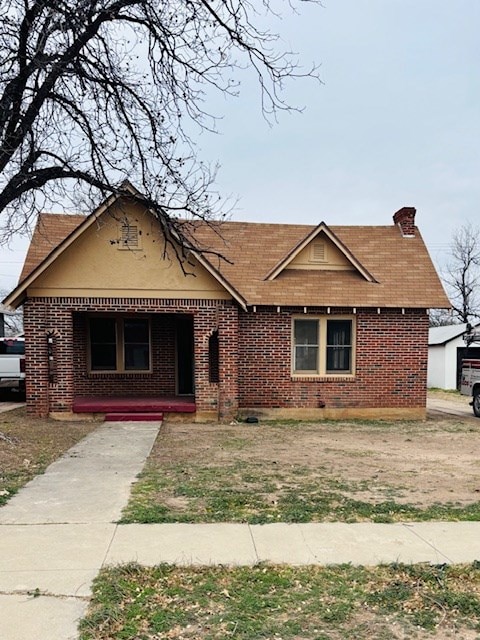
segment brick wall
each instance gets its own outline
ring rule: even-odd
[[[208,338],[218,325],[218,307],[228,308],[232,303],[213,300],[113,299],[66,298],[30,298],[24,303],[26,347],[26,375],[27,409],[31,416],[46,416],[50,412],[70,412],[75,395],[167,395],[175,393],[175,323],[180,314],[191,314],[194,319],[195,392],[198,411],[218,410],[219,384],[209,383],[208,366]],[[87,315],[95,312],[127,314],[139,312],[152,315],[152,372],[147,374],[127,373],[123,374],[89,373],[87,367]],[[47,347],[47,332],[55,333],[53,351],[55,374],[51,380]]]
[[[239,407],[290,408],[312,408],[325,406],[329,408],[397,408],[426,406],[426,389],[428,317],[425,310],[386,310],[356,310],[356,373],[352,378],[296,378],[291,375],[291,350],[292,314],[301,314],[303,309],[282,309],[279,313],[274,309],[257,309],[256,313],[240,313],[239,365]],[[332,315],[349,312],[345,309],[331,309]],[[319,311],[310,315],[319,315],[323,310]]]
[[[26,343],[26,377],[28,410],[31,415],[44,416],[51,412],[70,411],[74,395],[175,394],[175,325],[180,313],[193,315],[195,374],[195,394],[198,412],[217,411],[222,418],[233,416],[239,408],[312,408],[324,406],[331,408],[389,408],[420,407],[425,405],[426,391],[428,315],[424,310],[380,310],[356,310],[356,373],[352,378],[296,378],[291,376],[291,351],[292,315],[302,314],[303,309],[259,309],[245,313],[230,302],[210,300],[93,299],[83,298],[59,299],[36,298],[27,300],[24,307]],[[123,374],[87,373],[87,316],[92,312],[131,313],[140,311],[152,317],[152,374]],[[219,329],[219,383],[209,382],[209,339],[215,329]],[[47,346],[47,332],[54,333],[54,367],[49,369]],[[332,315],[350,313],[350,309],[331,309]],[[320,309],[310,315],[326,313]]]

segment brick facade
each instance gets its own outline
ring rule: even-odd
[[[197,412],[219,411],[219,395],[231,414],[238,406],[237,390],[231,381],[231,359],[224,354],[238,348],[233,343],[238,333],[238,312],[229,302],[212,300],[49,298],[31,298],[26,300],[24,307],[26,347],[26,380],[27,406],[30,416],[45,416],[52,412],[71,412],[74,395],[135,395],[142,396],[175,394],[176,367],[175,348],[175,329],[178,319],[187,315],[193,317],[194,381]],[[89,372],[87,362],[87,318],[91,313],[130,314],[139,312],[151,316],[152,371],[148,373],[103,373]],[[209,336],[217,329],[220,315],[224,317],[223,328],[219,333],[221,357],[220,363],[220,383],[209,382]],[[47,334],[53,334],[52,358],[49,365]],[[226,370],[226,387],[222,387],[222,367]],[[233,390],[235,397],[229,397]],[[220,408],[221,416],[225,412]]]
[[[187,315],[193,318],[193,338],[195,398],[198,412],[215,412],[221,419],[233,416],[243,408],[347,408],[356,409],[425,407],[426,397],[427,346],[428,318],[425,310],[358,309],[354,315],[356,327],[355,376],[309,378],[292,376],[292,316],[303,313],[303,308],[259,308],[245,312],[232,302],[216,300],[45,298],[29,298],[25,303],[27,407],[31,415],[44,416],[51,412],[69,412],[75,395],[175,395],[176,365],[175,333],[179,318]],[[125,314],[137,313],[148,314],[151,319],[152,369],[151,373],[89,373],[87,359],[87,317],[97,312]],[[210,337],[218,329],[218,382],[211,382],[209,350]],[[50,361],[47,344],[47,334],[54,336]],[[330,309],[332,314],[351,314],[353,309]],[[308,309],[308,315],[326,314],[325,309]]]
[[[283,309],[279,312],[274,308],[240,315],[239,366],[239,407],[290,408],[399,408],[424,407],[426,403],[426,379],[428,346],[428,316],[425,310],[380,310],[356,310],[356,354],[355,375],[351,377],[338,377],[310,378],[291,376],[292,354],[291,350],[292,316],[304,312],[299,309]],[[331,313],[348,313],[348,309],[331,309]],[[325,310],[309,310],[310,315],[321,315]]]

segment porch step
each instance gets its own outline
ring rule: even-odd
[[[117,413],[109,413],[105,414],[104,421],[162,421],[164,417],[164,414],[159,412],[129,412],[131,413],[123,412]]]
[[[112,413],[116,414],[125,413],[129,414],[134,413],[166,413],[164,412],[194,413],[196,409],[195,401],[193,396],[98,396],[78,396],[74,398],[73,407],[74,413]]]

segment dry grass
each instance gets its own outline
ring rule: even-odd
[[[124,522],[176,522],[246,521],[251,523],[325,521],[354,521],[369,520],[385,522],[400,520],[480,519],[480,466],[477,453],[480,448],[480,421],[473,419],[437,418],[424,421],[384,422],[350,421],[307,423],[290,422],[220,425],[165,423],[124,513]]]
[[[95,582],[93,599],[87,616],[80,624],[82,640],[109,640],[115,638],[126,640],[222,640],[227,637],[242,640],[406,640],[448,639],[471,640],[479,638],[480,608],[480,573],[478,562],[468,566],[449,567],[445,565],[393,565],[371,568],[347,566],[327,567],[295,567],[263,565],[241,568],[212,567],[182,568],[164,565],[146,569],[133,564],[103,570]]]
[[[26,417],[25,409],[20,408],[0,414],[0,505],[4,504],[18,489],[38,474],[43,472],[49,464],[60,456],[97,426],[92,422],[68,422],[45,419],[34,419]]]

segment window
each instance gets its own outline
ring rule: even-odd
[[[89,345],[90,367],[91,371],[112,371],[116,372],[141,371],[150,371],[150,320],[146,318],[132,318],[128,317],[120,318],[99,316],[89,318]]]
[[[296,318],[293,322],[293,373],[303,375],[344,375],[353,373],[353,338],[354,320],[350,318],[337,318],[323,317],[321,318]]]

